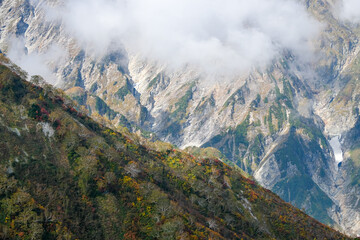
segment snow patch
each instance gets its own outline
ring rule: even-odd
[[[334,136],[336,137],[332,137],[330,141],[330,144],[333,150],[335,158],[336,163],[338,164],[342,162],[343,160],[343,153],[341,147],[341,145],[340,140],[339,142],[341,136]]]

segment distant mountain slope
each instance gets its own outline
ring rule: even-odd
[[[182,148],[190,146],[217,147],[222,153],[221,158],[229,160],[254,177],[261,185],[274,191],[281,197],[324,223],[329,224],[349,234],[356,235],[360,234],[360,203],[360,185],[358,181],[360,174],[357,167],[352,167],[359,157],[355,139],[349,135],[356,129],[360,104],[359,65],[360,59],[359,26],[340,21],[333,13],[334,0],[306,0],[298,1],[307,9],[308,13],[321,23],[322,30],[318,39],[314,40],[315,61],[306,64],[299,62],[292,52],[286,51],[267,68],[262,70],[255,69],[248,75],[214,80],[218,84],[206,84],[214,79],[204,77],[189,66],[174,72],[170,71],[164,66],[147,60],[119,49],[103,56],[94,56],[92,51],[83,48],[60,21],[47,21],[45,4],[61,4],[62,0],[40,0],[36,1],[22,0],[2,0],[0,4],[0,51],[7,53],[14,39],[10,36],[15,36],[24,42],[16,51],[32,54],[50,54],[56,44],[66,56],[63,62],[57,58],[48,63],[50,69],[60,80],[59,86],[71,97],[86,109],[88,114],[99,121],[98,115],[104,118],[103,123],[115,129],[124,126],[130,127],[135,131],[139,128],[145,129],[144,134],[158,137]],[[330,140],[339,138],[339,155],[343,157],[340,165],[336,159]]]
[[[197,158],[159,142],[143,146],[123,135],[100,125],[88,117],[78,112],[51,88],[43,89],[23,80],[2,63],[0,70],[0,237],[4,239],[181,239],[347,239],[347,237],[318,222],[245,177],[235,170],[218,160]]]

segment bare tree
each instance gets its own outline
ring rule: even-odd
[[[146,196],[150,195],[154,189],[154,185],[152,183],[148,182],[148,183],[143,184],[142,183],[141,188]]]
[[[210,219],[207,221],[209,228],[214,230],[218,228],[218,226],[215,220],[214,219]]]
[[[86,139],[90,137],[91,135],[91,134],[88,129],[85,128],[87,127],[82,126],[79,128],[79,132],[78,135],[82,138]]]
[[[155,219],[156,223],[159,223],[161,220],[161,216],[156,214],[152,217]]]
[[[45,80],[39,75],[33,75],[35,76],[31,76],[30,82],[37,86],[42,86],[45,82]]]
[[[227,224],[227,225],[231,226],[234,221],[234,219],[230,214],[226,214],[224,219]]]
[[[53,213],[52,213],[46,208],[45,207],[44,216],[44,222],[47,223],[51,222],[55,222],[55,219]]]
[[[135,162],[131,162],[125,167],[125,171],[133,177],[137,177],[138,175],[141,171],[138,167],[136,163]]]
[[[105,172],[105,179],[108,185],[109,184],[114,183],[116,181],[116,177],[115,173],[111,172],[107,172],[106,174]]]
[[[160,204],[162,205],[158,206],[158,208],[160,212],[162,215],[166,216],[166,214],[169,210],[170,209],[170,205],[166,204]]]
[[[124,144],[120,143],[121,142],[117,142],[116,141],[115,148],[118,152],[126,150],[125,149],[125,148]]]

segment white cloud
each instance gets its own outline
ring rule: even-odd
[[[342,0],[335,6],[337,11],[337,13],[340,17],[341,19],[349,21],[355,23],[360,23],[360,10],[359,12],[360,6],[360,1],[358,0]]]
[[[235,74],[245,71],[252,67],[263,66],[273,59],[281,54],[284,49],[292,50],[298,56],[306,58],[311,55],[311,40],[315,37],[320,25],[308,15],[304,6],[294,0],[150,0],[65,0],[63,8],[47,9],[48,17],[52,19],[60,18],[68,32],[72,35],[85,47],[99,54],[106,52],[115,43],[124,45],[130,52],[175,68],[189,64],[209,73],[222,74],[226,73]]]
[[[44,53],[33,52],[29,53],[26,47],[25,38],[19,38],[13,37],[9,39],[9,49],[7,55],[13,62],[19,66],[29,74],[29,76],[36,75],[41,75],[47,81],[52,84],[56,84],[58,82],[58,78],[54,73],[54,69],[51,68],[55,63],[58,64],[65,60],[66,56],[65,51],[61,48],[55,44],[51,45]]]

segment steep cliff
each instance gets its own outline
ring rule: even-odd
[[[0,67],[0,182],[0,238],[5,239],[173,239],[181,238],[186,239],[289,239],[293,238],[310,239],[318,238],[329,239],[348,239],[347,237],[318,222],[284,201],[274,194],[258,185],[253,181],[244,177],[236,170],[216,159],[194,157],[160,142],[141,145],[126,136],[100,125],[85,115],[76,111],[72,105],[66,103],[60,91],[52,88],[45,89],[27,82],[2,63]]]
[[[314,43],[317,59],[309,63],[300,63],[291,51],[287,51],[264,70],[254,70],[242,76],[213,78],[203,75],[190,66],[175,71],[159,64],[129,53],[119,45],[107,55],[94,55],[90,49],[82,49],[76,39],[67,32],[60,20],[47,20],[44,2],[56,5],[61,1],[15,1],[1,1],[1,12],[0,51],[8,53],[14,35],[22,39],[28,55],[34,53],[46,55],[55,48],[65,52],[60,61],[48,61],[54,81],[60,86],[93,116],[98,114],[108,119],[108,125],[116,128],[120,125],[135,129],[141,128],[146,135],[154,134],[161,139],[181,147],[195,146],[214,147],[220,150],[225,158],[231,161],[256,178],[260,184],[272,190],[288,201],[325,223],[333,225],[350,234],[360,234],[360,227],[357,223],[360,217],[360,204],[357,197],[359,171],[353,167],[357,158],[356,141],[349,134],[355,130],[359,112],[359,88],[358,83],[359,59],[358,26],[340,21],[332,12],[334,2],[327,0],[314,0],[302,1],[308,12],[322,24],[322,33]],[[335,151],[331,139],[341,138]],[[336,159],[335,154],[341,156]]]

